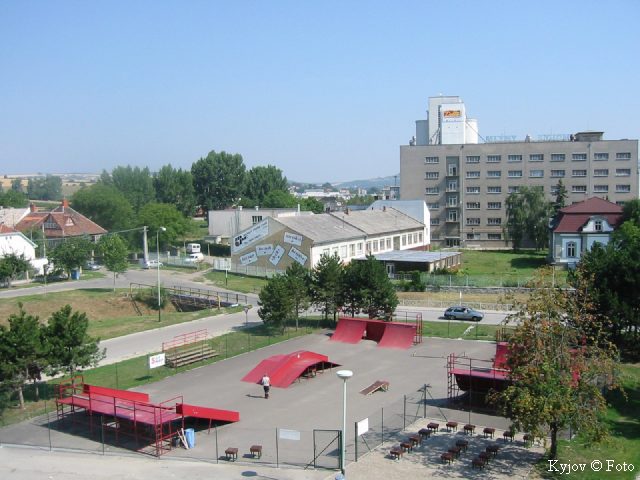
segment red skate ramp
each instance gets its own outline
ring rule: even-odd
[[[498,342],[496,345],[496,349],[493,367],[497,369],[504,369],[508,368],[508,342]]]
[[[270,377],[272,387],[286,388],[298,378],[306,373],[313,373],[318,370],[322,370],[338,365],[329,361],[327,356],[313,352],[300,350],[289,354],[274,355],[262,361],[243,378],[242,381],[253,383],[259,383],[265,373]]]
[[[336,329],[330,339],[332,341],[336,341],[346,343],[355,344],[361,341],[367,327],[367,322],[359,319],[346,318],[340,317]]]
[[[378,344],[379,347],[388,348],[407,349],[413,345],[414,340],[416,333],[416,329],[415,325],[397,323],[393,322],[386,322],[383,335]]]

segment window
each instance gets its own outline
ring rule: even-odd
[[[439,187],[426,187],[425,191],[425,195],[439,195]]]
[[[595,169],[594,172],[594,177],[607,177],[609,172],[609,170],[607,169]]]
[[[340,247],[340,257],[342,258],[346,258],[347,256],[347,246],[345,245]]]
[[[543,178],[544,176],[544,170],[540,169],[535,169],[530,171],[529,176],[531,178]]]
[[[502,238],[501,234],[499,233],[488,233],[487,236],[488,240],[501,240]]]
[[[449,180],[447,184],[447,192],[457,192],[458,190],[458,181],[456,180]]]
[[[572,242],[567,242],[566,247],[566,256],[569,258],[575,258],[576,256],[576,249],[577,245],[576,242],[570,241]]]
[[[467,233],[466,235],[466,239],[469,240],[480,240],[480,233],[476,233],[472,232],[473,233]]]
[[[448,164],[448,171],[447,175],[450,176],[457,176],[458,174],[458,169],[457,164]]]
[[[421,244],[423,243],[423,232],[418,232],[418,243]],[[389,247],[390,249],[390,245],[389,243]]]
[[[425,157],[425,164],[438,164],[439,162],[439,157],[435,156],[427,156],[429,157]]]
[[[258,215],[259,216],[252,216],[252,224],[254,225],[262,221],[263,217]]]
[[[631,174],[631,170],[629,169],[616,169],[616,177],[625,176],[630,176]]]
[[[565,177],[565,170],[551,170],[551,177],[554,178],[560,178]]]
[[[480,163],[480,156],[467,156],[466,159],[466,163],[469,164]]]
[[[480,194],[481,190],[481,187],[479,186],[467,186],[466,189],[466,193],[469,194]]]
[[[551,161],[554,162],[561,162],[565,161],[565,154],[557,153],[553,154],[552,152],[551,157]]]
[[[427,203],[427,206],[429,210],[436,210],[440,208],[439,202],[434,202],[432,203]]]
[[[430,224],[433,226],[438,226],[440,223],[440,219],[438,218],[431,218],[430,220]]]
[[[594,223],[594,230],[598,232],[602,232],[603,228],[603,224],[602,220],[595,220]]]
[[[349,245],[349,248],[350,252],[349,252],[351,257],[355,256],[355,243],[354,245],[353,243]]]
[[[500,194],[501,192],[501,186],[488,186],[487,189],[487,193],[490,194]]]
[[[358,254],[362,254],[363,250],[363,244],[364,243],[361,242],[357,243],[357,250]]]
[[[522,176],[522,170],[509,170],[508,173],[508,177],[511,178],[521,178]]]
[[[487,158],[487,162],[490,163],[500,163],[501,161],[501,155],[488,155]]]
[[[501,209],[501,202],[488,202],[487,207],[490,210],[494,210]]]
[[[529,157],[529,161],[532,162],[540,162],[544,161],[544,154],[530,154]]]
[[[402,239],[401,242],[402,246],[406,246],[407,242],[406,239],[406,235],[402,235]]]
[[[608,160],[609,158],[609,154],[607,153],[594,153],[594,159],[595,161],[599,161]]]
[[[575,161],[586,161],[587,159],[587,154],[585,153],[573,153],[572,156],[572,160]]]
[[[512,154],[510,155],[508,155],[508,162],[522,162],[522,155]]]
[[[447,206],[450,207],[457,207],[458,205],[458,199],[457,195],[455,196],[449,196],[447,199]]]
[[[499,170],[497,171],[488,171],[487,174],[487,178],[500,178],[501,176],[501,171]]]
[[[520,186],[509,186],[508,189],[508,193],[510,194],[514,193],[518,193],[520,189]]]
[[[489,217],[487,220],[487,224],[491,226],[497,226],[501,225],[501,220],[503,220],[499,217]]]
[[[593,189],[594,193],[608,193],[608,185],[594,185]]]
[[[439,177],[439,172],[426,172],[425,175],[425,179],[430,180],[437,180]]]
[[[587,188],[586,185],[575,185],[573,186],[572,187],[572,193],[585,193],[587,192]]]
[[[450,210],[448,213],[447,217],[447,221],[450,222],[457,222],[458,220],[458,214],[457,210]]]
[[[470,179],[479,178],[480,178],[480,171],[467,171],[466,174],[466,178]]]
[[[386,241],[386,249],[389,250],[393,247],[391,247],[392,243],[391,238],[387,238]]]
[[[616,186],[616,192],[619,193],[627,193],[631,192],[631,187],[630,185],[618,184]]]
[[[479,210],[480,208],[480,202],[467,202],[466,204],[466,208],[470,210]]]
[[[471,226],[476,226],[480,225],[480,219],[479,217],[475,218],[477,217],[469,218],[469,216],[466,220],[466,225]]]
[[[631,153],[629,152],[619,152],[621,153],[616,153],[616,160],[630,160],[631,158]]]
[[[572,177],[586,177],[587,175],[587,170],[572,170]]]

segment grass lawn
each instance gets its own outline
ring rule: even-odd
[[[228,289],[239,292],[246,293],[259,293],[264,285],[266,285],[267,280],[261,277],[252,277],[239,274],[229,273],[225,276],[225,272],[215,270],[211,270],[204,275],[205,278],[216,287]]]
[[[447,322],[423,321],[423,336],[429,337],[452,338],[459,338],[471,340],[484,340],[495,341],[497,331],[506,328],[500,325],[483,325],[472,322],[456,321],[452,320]]]

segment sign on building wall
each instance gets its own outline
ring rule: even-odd
[[[279,245],[275,247],[275,248],[269,259],[270,262],[275,266],[277,266],[285,251],[283,247]]]
[[[256,254],[259,256],[264,256],[271,255],[273,252],[273,244],[266,244],[264,245],[260,245],[256,246]]]
[[[303,238],[302,235],[286,232],[285,231],[284,238],[284,242],[290,244],[298,246],[301,246]]]
[[[460,118],[462,115],[460,110],[444,110],[443,113],[443,118],[447,119],[454,118]]]
[[[234,237],[231,246],[231,252],[235,253],[255,242],[267,236],[269,232],[268,223],[268,219],[264,219],[248,230]]]
[[[247,265],[255,262],[259,259],[255,251],[252,251],[240,257],[240,263],[243,265]]]
[[[288,256],[299,263],[304,266],[306,262],[308,257],[304,254],[294,247],[291,247],[291,248],[288,253]]]

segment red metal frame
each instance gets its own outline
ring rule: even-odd
[[[165,352],[171,349],[176,349],[183,346],[194,343],[206,340],[208,339],[208,333],[207,329],[204,329],[175,336],[172,340],[167,342],[163,342],[162,347],[162,351]]]

